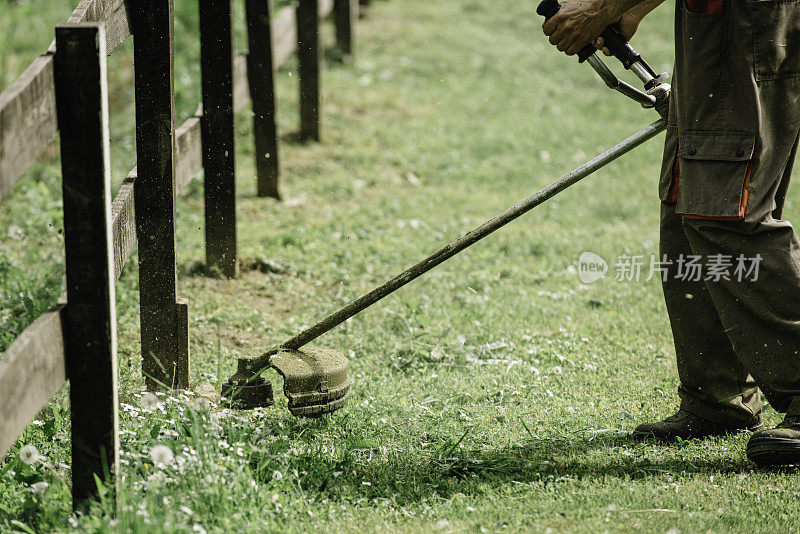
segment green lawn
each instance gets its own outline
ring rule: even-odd
[[[672,446],[638,445],[626,436],[636,424],[666,415],[675,409],[677,382],[671,336],[657,281],[614,281],[614,264],[620,255],[657,255],[657,183],[662,141],[659,137],[320,339],[319,343],[350,355],[355,386],[348,408],[310,423],[291,418],[281,396],[273,409],[243,412],[198,406],[196,391],[162,399],[160,406],[142,406],[136,258],[129,263],[117,288],[120,340],[122,472],[118,514],[107,499],[79,519],[70,515],[68,403],[61,394],[16,445],[35,444],[44,459],[28,467],[13,452],[0,466],[0,530],[287,532],[323,531],[788,532],[798,516],[798,472],[758,470],[744,459],[745,436],[676,443]],[[352,65],[328,64],[323,73],[323,143],[302,146],[291,141],[297,122],[295,66],[280,70],[279,95],[284,203],[255,198],[250,116],[238,118],[239,236],[242,256],[278,262],[289,274],[245,272],[234,282],[189,275],[203,256],[202,184],[199,180],[178,200],[179,294],[189,299],[193,382],[196,390],[219,386],[233,371],[237,356],[253,355],[316,320],[654,120],[655,115],[605,88],[589,67],[557,53],[542,35],[534,1],[394,0],[374,2],[359,27],[358,55]],[[55,150],[34,167],[0,210],[2,349],[61,292],[59,168]],[[110,61],[114,179],[119,182],[134,160],[129,42]],[[190,114],[198,97],[196,3],[176,0],[176,85],[179,120]],[[671,8],[656,10],[633,42],[658,71],[671,69]],[[36,3],[0,1],[0,32],[39,12],[53,24],[69,15],[69,2]],[[48,45],[53,32],[44,25],[18,45],[6,35],[0,65],[28,61]],[[574,264],[582,251],[596,252],[612,264],[609,277],[589,286],[579,283]],[[154,466],[149,452],[156,445],[168,445],[175,457],[167,466]],[[800,208],[793,194],[787,204],[787,218],[799,220]],[[770,408],[767,420],[780,420]]]

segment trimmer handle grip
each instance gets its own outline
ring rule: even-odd
[[[618,58],[626,69],[641,58],[641,57],[618,32],[613,26],[608,26],[601,34],[605,45],[614,56]],[[547,20],[559,12],[561,6],[558,0],[543,0],[538,6],[536,12]],[[578,52],[579,62],[583,62],[598,50],[591,42]]]
[[[548,20],[556,14],[557,14],[560,9],[561,5],[557,0],[542,0],[538,6],[536,12],[541,16]],[[585,61],[597,51],[596,47],[590,43],[580,50],[578,54],[579,62],[582,63]]]

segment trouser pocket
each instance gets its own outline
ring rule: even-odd
[[[694,131],[681,133],[678,140],[678,168],[680,180],[676,196],[676,213],[691,218],[723,220],[741,220],[746,215],[749,197],[751,166],[755,143],[755,134],[748,132],[731,132]]]
[[[676,65],[674,83],[677,125],[680,130],[710,130],[718,128],[722,96],[720,88],[725,50],[726,19],[723,13],[701,14],[690,12],[682,0],[678,0],[676,34]]]
[[[800,0],[759,0],[748,2],[753,35],[754,68],[756,80],[763,81],[800,77]]]
[[[660,177],[659,184],[659,197],[662,202],[671,203],[675,203],[678,184],[676,179],[678,175],[677,168],[678,132],[677,127],[672,126],[668,126],[667,130]]]

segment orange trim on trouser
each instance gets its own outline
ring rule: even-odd
[[[669,203],[673,203],[677,202],[679,184],[680,182],[680,170],[679,159],[676,155],[674,162],[672,170],[672,180],[668,192],[667,197],[663,202]]]
[[[719,14],[723,12],[723,0],[685,0],[687,9],[690,12],[696,14]]]

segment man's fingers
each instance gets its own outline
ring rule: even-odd
[[[571,56],[576,54],[584,47],[579,45],[577,41],[575,41],[565,50],[566,54]]]
[[[553,45],[558,46],[564,39],[565,31],[563,27],[557,27],[555,31],[549,35],[549,42]]]
[[[542,27],[544,34],[549,36],[555,31],[558,26],[554,19],[556,17],[552,17],[543,23]]]

